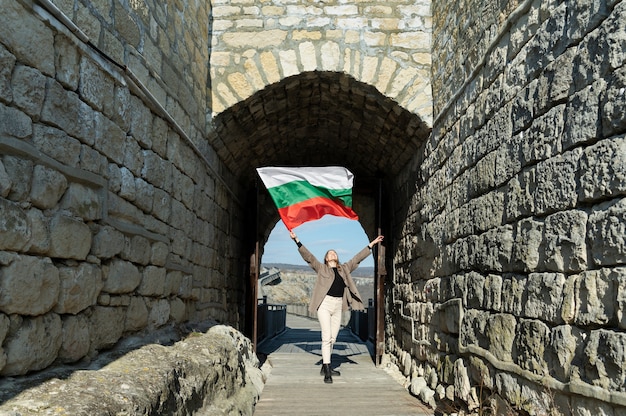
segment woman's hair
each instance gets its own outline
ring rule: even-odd
[[[336,250],[331,249],[327,251],[324,257],[324,264],[328,264],[327,257],[328,259],[328,255],[331,251],[336,253]],[[337,261],[338,265],[340,263],[339,261],[338,254],[337,256]]]

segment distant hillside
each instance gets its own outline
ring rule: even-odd
[[[272,268],[276,268],[282,271],[307,272],[312,272],[312,269],[307,265],[297,265],[278,263],[268,263],[266,264],[262,264],[262,266],[268,269]],[[374,267],[358,267],[351,275],[354,277],[374,277]]]

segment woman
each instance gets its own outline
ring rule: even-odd
[[[322,350],[322,368],[321,372],[324,376],[324,383],[332,383],[332,375],[340,376],[339,372],[330,368],[332,349],[340,328],[342,313],[350,308],[354,310],[364,310],[364,305],[355,283],[350,274],[370,253],[373,246],[383,240],[383,236],[378,236],[348,262],[340,265],[337,253],[333,250],[329,250],[324,257],[324,264],[320,263],[310,251],[303,246],[294,232],[290,230],[290,235],[297,245],[299,253],[317,274],[317,278],[310,301],[309,308],[310,313],[316,312],[321,328]]]

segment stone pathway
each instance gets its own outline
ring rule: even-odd
[[[341,372],[341,376],[333,377],[333,384],[325,384],[319,372],[321,367],[321,348],[319,324],[314,320],[287,314],[287,330],[278,336],[260,344],[257,349],[260,356],[266,355],[272,369],[255,409],[254,416],[285,415],[309,415],[314,416],[347,415],[372,416],[410,415],[417,416],[434,415],[433,410],[424,405],[414,397],[388,373],[380,368],[376,368],[372,359],[371,344],[363,343],[347,329],[342,327],[333,351],[332,364]]]

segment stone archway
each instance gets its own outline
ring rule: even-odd
[[[358,81],[343,73],[331,72],[307,72],[290,77],[267,87],[219,114],[214,120],[216,153],[237,181],[248,188],[248,217],[258,218],[243,225],[247,239],[242,258],[251,258],[250,281],[247,305],[254,310],[256,285],[254,274],[265,243],[278,218],[273,202],[265,192],[258,192],[259,185],[255,168],[270,165],[291,165],[310,166],[339,165],[347,167],[355,174],[353,198],[366,234],[373,237],[381,225],[375,216],[380,204],[379,188],[384,190],[382,209],[388,215],[393,209],[391,201],[393,183],[408,163],[418,155],[431,131],[427,124],[416,115],[406,110],[371,86]],[[246,312],[248,334],[254,335],[255,313]],[[387,221],[388,230],[392,225]]]
[[[430,1],[399,0],[390,5],[354,2],[338,4],[300,0],[289,4],[259,1],[245,2],[224,2],[215,0],[212,6],[209,98],[212,116],[216,116],[239,102],[247,99],[267,87],[298,74],[314,71],[342,72],[359,81],[371,85],[381,94],[390,98],[428,124],[432,125],[432,98],[430,78],[431,54],[431,22]]]
[[[300,165],[307,166],[339,165],[347,167],[355,174],[354,204],[360,204],[362,199],[370,197],[378,180],[391,181],[418,152],[423,142],[430,135],[430,127],[416,115],[406,110],[372,86],[362,83],[343,73],[331,72],[305,72],[271,85],[224,111],[214,119],[216,152],[239,182],[253,188],[256,180],[255,167],[269,165]],[[277,218],[268,200],[261,212],[261,230],[266,239]],[[375,231],[366,226],[367,234]]]

